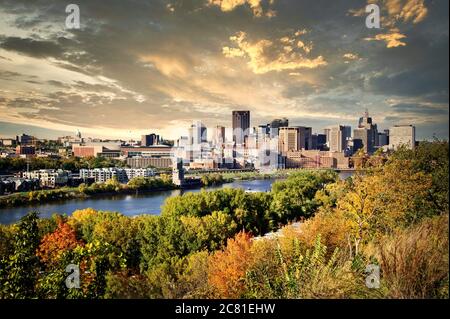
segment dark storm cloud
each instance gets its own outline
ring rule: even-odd
[[[11,51],[14,51],[38,58],[53,57],[60,57],[63,52],[62,48],[54,42],[50,41],[40,41],[28,38],[10,37],[0,38],[0,48]]]
[[[434,92],[428,95],[426,95],[422,98],[427,101],[433,103],[448,104],[449,102],[449,92],[444,90],[445,91],[439,92]]]
[[[20,73],[9,71],[0,70],[0,78],[5,79],[7,79],[19,77],[22,75]]]
[[[379,65],[385,60],[384,67],[380,70],[384,73],[369,80],[369,87],[373,92],[383,94],[392,94],[406,96],[410,96],[430,94],[448,89],[449,80],[448,75],[448,37],[443,36],[432,41],[427,41],[427,39],[417,37],[415,41],[408,46],[389,51],[383,54],[386,58],[378,61]]]
[[[402,103],[398,104],[395,104],[391,106],[394,111],[400,113],[413,113],[421,115],[444,115],[448,114],[448,108],[447,106],[443,107],[432,107],[425,105],[421,104],[407,103]]]
[[[70,86],[71,85],[67,85],[59,81],[54,80],[51,80],[47,81],[47,84],[60,88],[69,88]]]
[[[33,80],[29,80],[31,79],[35,79],[38,77],[33,75],[22,74],[17,72],[5,70],[0,70],[0,79],[7,80],[13,80],[17,81],[19,80],[32,81],[36,82]]]
[[[47,103],[47,101],[40,99],[35,99],[18,98],[11,100],[7,101],[6,105],[9,107],[14,108],[34,108],[38,106],[43,105]]]

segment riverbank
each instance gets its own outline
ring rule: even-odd
[[[108,189],[114,190],[98,192],[101,185],[89,189],[98,193],[90,194],[80,193],[77,188],[66,188],[64,194],[49,196],[44,200],[43,196],[38,202],[36,196],[31,197],[34,201],[30,202],[27,193],[21,194],[24,198],[22,204],[0,208],[0,224],[9,224],[17,221],[31,211],[40,211],[40,216],[48,218],[55,213],[68,215],[77,210],[91,208],[100,211],[116,211],[128,216],[147,214],[158,215],[167,198],[184,194],[201,192],[205,188],[208,192],[226,188],[249,190],[253,192],[270,192],[274,181],[285,180],[287,175],[298,171],[291,170],[270,174],[262,174],[256,175],[235,173],[232,180],[228,175],[226,179],[216,174],[202,175],[203,182],[207,181],[209,185],[193,188],[184,189],[176,188],[170,182],[170,186],[156,188],[154,179],[136,181],[119,192],[113,189],[114,184],[109,183]],[[154,189],[132,190],[128,187],[150,187]],[[347,173],[338,175],[341,180],[348,178]]]
[[[43,202],[13,207],[0,208],[0,224],[10,224],[16,222],[22,217],[32,211],[38,211],[41,218],[49,218],[55,214],[70,216],[75,211],[90,208],[99,211],[111,211],[118,212],[126,216],[133,216],[149,214],[152,215],[159,215],[163,206],[168,198],[194,193],[208,192],[226,189],[241,189],[245,191],[250,190],[253,192],[266,192],[270,191],[273,183],[278,180],[270,179],[258,180],[236,181],[219,185],[190,189],[179,189],[143,192],[124,194],[106,194],[67,200]]]
[[[0,197],[0,208],[8,208],[32,205],[38,203],[46,204],[45,203],[75,199],[89,199],[97,197],[108,196],[137,194],[148,194],[179,189],[176,185],[172,184],[168,176],[164,178],[156,179],[157,178],[139,179],[135,180],[126,184],[120,184],[114,181],[101,184],[96,183],[90,186],[83,185],[79,187],[65,187],[54,189],[15,193],[6,195]],[[193,176],[200,177],[202,183],[193,188],[199,189],[205,187],[218,186],[236,181],[268,180],[273,179],[284,179],[297,172],[302,171],[302,169],[284,169],[267,172],[236,172],[199,174],[191,174],[187,176]],[[345,178],[349,176],[354,172],[346,172]]]
[[[89,186],[83,184],[78,187],[64,187],[56,189],[40,190],[26,192],[22,192],[5,195],[0,197],[0,208],[6,208],[26,206],[38,203],[44,204],[49,202],[76,199],[89,199],[99,197],[121,195],[147,194],[173,190],[182,189],[171,182],[170,178],[167,177],[163,178],[139,178],[132,180],[127,184],[121,184],[116,181],[109,181],[105,183],[95,183]],[[204,187],[219,186],[225,183],[230,183],[235,180],[232,178],[224,178],[220,175],[214,174],[209,174],[201,176],[201,183],[197,184],[192,184],[189,188],[199,189]]]
[[[54,201],[77,199],[88,199],[97,197],[121,195],[138,194],[143,194],[178,189],[174,184],[172,187],[163,187],[151,189],[145,189],[137,190],[126,188],[122,188],[116,191],[109,191],[90,193],[91,194],[82,192],[77,188],[72,188],[66,187],[50,190],[41,190],[26,192],[14,193],[0,197],[0,208],[6,208],[24,206],[37,203],[46,203]]]

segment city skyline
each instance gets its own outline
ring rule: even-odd
[[[417,128],[417,139],[448,138],[448,2],[412,0],[380,2],[382,29],[368,29],[365,25],[365,1],[328,2],[314,1],[175,1],[115,3],[100,8],[99,1],[77,1],[81,14],[81,30],[67,30],[64,25],[66,16],[64,3],[49,4],[45,0],[25,5],[26,1],[2,1],[0,12],[0,136],[8,137],[24,133],[49,138],[72,134],[78,129],[86,136],[105,138],[139,139],[141,135],[153,132],[171,140],[185,134],[193,120],[201,120],[209,129],[219,125],[231,128],[230,114],[234,110],[249,110],[252,115],[250,128],[283,117],[289,118],[289,126],[309,126],[316,132],[334,125],[348,125],[355,128],[366,107],[381,129],[400,124],[414,124]]]
[[[124,138],[124,136],[119,136],[115,138],[105,138],[101,136],[82,136],[82,132],[78,129],[74,132],[61,132],[62,134],[56,137],[48,138],[44,136],[35,136],[29,132],[16,132],[7,136],[2,136],[0,133],[0,138],[7,139],[20,139],[20,136],[28,136],[37,140],[60,140],[68,137],[80,139],[80,141],[88,139],[108,141],[116,141],[140,143],[141,146],[159,145],[164,140],[175,144],[184,139],[190,141],[189,143],[198,144],[209,142],[217,142],[219,134],[223,138],[222,143],[233,143],[237,145],[243,144],[235,141],[236,134],[241,134],[245,139],[250,135],[266,134],[271,138],[278,135],[279,128],[294,128],[309,129],[309,133],[317,137],[319,135],[328,135],[336,129],[346,129],[345,137],[354,138],[356,131],[362,128],[361,124],[362,118],[367,118],[372,122],[372,117],[366,109],[362,117],[358,117],[357,126],[347,125],[335,124],[319,129],[309,126],[305,126],[293,124],[289,124],[289,119],[285,118],[274,118],[266,123],[252,123],[252,119],[251,112],[247,110],[233,110],[231,114],[230,126],[217,125],[207,126],[200,120],[193,120],[191,124],[182,132],[185,133],[172,139],[166,139],[162,136],[156,134],[150,130],[139,136],[130,136],[130,138]],[[251,125],[243,129],[235,121],[235,114],[241,114],[246,113],[246,120]],[[405,124],[394,124],[388,128],[381,128],[380,133],[386,134],[391,128],[398,127],[411,126],[416,127],[415,123]],[[269,131],[263,134],[261,130]],[[377,124],[374,125],[375,129],[377,129]],[[217,130],[220,129],[220,134]]]

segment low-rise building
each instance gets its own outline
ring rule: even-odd
[[[190,163],[189,162],[189,167],[192,169],[200,169],[209,170],[216,169],[218,168],[218,164],[212,159],[197,159]]]
[[[9,179],[4,179],[6,180],[0,180],[0,195],[2,195],[12,193],[15,191],[15,182]]]
[[[85,179],[94,178],[95,182],[102,183],[114,178],[121,183],[126,183],[133,178],[138,177],[150,177],[155,175],[154,169],[146,168],[96,168],[94,169],[81,169],[79,174],[81,179]]]
[[[58,169],[59,170],[49,169],[40,169],[42,170],[37,170],[29,172],[22,172],[22,178],[33,179],[39,179],[41,187],[52,188],[63,186],[67,185],[72,175],[70,171]]]
[[[15,147],[16,145],[16,140],[11,138],[0,138],[0,146],[5,147]]]
[[[120,143],[116,142],[87,142],[83,144],[72,144],[72,152],[73,156],[78,157],[99,157],[118,158],[121,154]]]
[[[287,152],[286,157],[286,168],[307,168],[311,169],[318,168],[329,168],[344,169],[349,167],[349,158],[345,156],[344,152],[336,152],[313,150],[303,150],[299,151],[291,151]]]
[[[20,145],[16,147],[16,154],[19,155],[35,155],[35,147],[33,146],[24,146]]]
[[[14,177],[16,178],[8,178],[0,180],[0,195],[10,194],[16,192],[23,192],[36,190],[40,188],[40,182],[38,179],[34,179],[18,178]]]
[[[165,157],[165,158],[174,156],[173,155],[173,151],[174,151],[172,147],[164,145],[153,145],[155,146],[141,147],[135,147],[123,146],[120,148],[122,156],[129,157],[141,156],[144,157]]]
[[[168,157],[133,157],[131,158],[127,158],[126,162],[129,167],[133,168],[168,168],[172,167],[172,158]]]
[[[12,181],[14,182],[16,192],[26,192],[40,189],[40,180],[38,179],[15,178],[14,178]]]

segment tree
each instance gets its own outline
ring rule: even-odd
[[[208,269],[208,282],[218,294],[222,298],[240,298],[244,292],[245,284],[244,280],[247,268],[252,263],[251,252],[251,238],[249,234],[241,231],[234,239],[229,239],[226,248],[222,251],[218,251],[210,257]]]
[[[437,211],[437,213],[448,212],[449,207],[448,203],[449,193],[449,145],[448,141],[436,140],[432,142],[424,141],[419,143],[418,147],[413,150],[403,147],[400,148],[391,155],[389,162],[395,162],[407,160],[412,162],[412,171],[417,172],[422,172],[431,175],[432,179],[432,186],[429,191],[429,199],[433,206],[433,210]]]
[[[8,256],[13,253],[14,249],[14,230],[12,226],[6,225],[0,225],[0,258]]]
[[[38,271],[39,261],[35,253],[39,243],[38,226],[38,212],[31,212],[22,218],[19,223],[17,230],[14,234],[14,250],[12,255],[2,258],[0,268],[0,275],[1,297],[6,298],[20,299],[25,298],[30,298],[34,297],[35,285]]]
[[[41,241],[36,253],[42,262],[50,266],[58,262],[62,255],[68,250],[72,250],[79,245],[83,246],[83,242],[78,240],[77,239],[75,230],[68,224],[61,219],[58,224],[57,229],[52,233],[45,235]]]
[[[403,227],[416,222],[432,213],[430,201],[427,199],[428,191],[431,186],[431,177],[421,172],[414,172],[411,161],[407,160],[392,161],[381,168],[375,169],[367,175],[355,175],[350,188],[337,202],[337,209],[342,211],[350,224],[351,231],[349,235],[350,247],[354,246],[356,256],[360,252],[360,244],[380,234],[392,232],[396,227]]]

